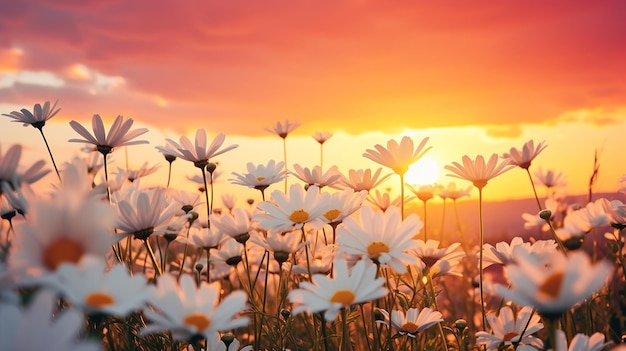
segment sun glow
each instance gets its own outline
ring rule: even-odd
[[[408,170],[405,175],[405,183],[416,185],[424,185],[433,184],[437,181],[439,174],[439,167],[435,160],[431,158],[427,157],[422,157],[416,162],[409,166]]]

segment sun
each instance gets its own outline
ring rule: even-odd
[[[405,183],[416,185],[424,185],[433,184],[437,181],[439,174],[439,167],[435,160],[429,157],[422,157],[416,162],[411,165],[408,169],[404,177]]]

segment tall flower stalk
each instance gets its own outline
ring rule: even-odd
[[[289,120],[286,120],[284,126],[279,120],[276,124],[272,129],[266,128],[264,129],[267,131],[275,134],[282,138],[283,142],[283,151],[284,167],[285,173],[287,170],[287,148],[286,139],[289,134],[290,133],[300,126],[300,123],[290,123]],[[287,193],[287,177],[284,180],[284,192]]]
[[[474,160],[470,159],[466,154],[462,159],[463,164],[454,161],[451,165],[447,165],[443,168],[453,173],[447,175],[454,177],[470,181],[479,190],[479,251],[479,269],[480,291],[480,300],[482,319],[482,328],[486,329],[486,318],[484,297],[483,256],[484,237],[483,214],[483,189],[490,180],[514,167],[515,166],[509,164],[508,158],[498,163],[498,154],[493,154],[486,163],[482,155],[477,156]]]
[[[424,148],[429,139],[428,137],[424,138],[416,148],[412,139],[408,136],[404,136],[399,143],[392,139],[387,142],[387,148],[379,144],[374,146],[374,149],[367,149],[363,156],[377,163],[390,168],[400,177],[400,185],[401,199],[400,203],[402,216],[404,219],[404,204],[405,200],[404,191],[404,177],[410,165],[418,161],[431,147]]]

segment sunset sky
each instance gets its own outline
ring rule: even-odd
[[[366,149],[409,134],[418,143],[424,137],[430,137],[428,155],[441,167],[438,183],[453,181],[442,167],[467,155],[502,153],[531,139],[549,144],[530,169],[552,169],[566,173],[571,194],[585,193],[597,149],[601,168],[596,191],[616,191],[619,178],[625,172],[622,140],[626,130],[626,1],[602,1],[323,1],[228,1],[26,0],[0,2],[0,114],[31,107],[36,103],[59,100],[61,111],[44,129],[60,161],[68,160],[81,146],[65,142],[77,136],[67,123],[75,119],[90,128],[91,116],[97,112],[109,123],[119,114],[134,118],[138,126],[147,126],[150,145],[129,149],[130,162],[137,167],[145,160],[164,165],[149,181],[164,185],[166,164],[154,146],[164,144],[164,137],[192,136],[202,126],[213,136],[220,132],[227,134],[226,144],[239,143],[240,147],[220,157],[226,183],[231,171],[244,172],[246,162],[263,163],[270,159],[282,160],[282,140],[264,130],[285,119],[302,124],[288,139],[288,162],[310,167],[319,163],[319,146],[311,137],[315,131],[328,131],[336,134],[324,145],[324,166],[336,164],[346,173],[350,168],[379,167],[361,155]],[[49,160],[38,131],[0,118],[0,143],[3,151],[16,142],[28,147],[27,158]],[[518,168],[495,179],[484,191],[488,199],[532,197],[527,175]],[[176,177],[196,174],[179,160],[174,164]],[[113,157],[123,166],[123,152]],[[394,186],[398,178],[392,178],[387,185]]]

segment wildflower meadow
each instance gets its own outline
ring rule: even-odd
[[[13,145],[0,144],[0,350],[448,350],[546,350],[595,351],[626,348],[620,345],[626,332],[625,251],[626,206],[621,201],[602,198],[577,206],[569,202],[563,190],[565,175],[556,170],[534,170],[531,164],[549,144],[533,141],[488,155],[467,155],[446,165],[448,183],[424,185],[405,184],[406,170],[434,147],[428,137],[418,141],[408,137],[383,141],[355,156],[374,161],[380,168],[340,170],[338,165],[324,165],[324,143],[334,135],[320,131],[313,136],[320,148],[320,163],[311,169],[287,160],[288,138],[300,124],[286,121],[267,128],[285,152],[265,164],[245,163],[245,173],[221,168],[218,157],[238,147],[223,134],[197,129],[194,138],[167,139],[154,148],[170,171],[180,163],[189,162],[198,170],[189,180],[197,183],[199,191],[178,190],[169,177],[159,186],[145,186],[141,179],[154,174],[158,166],[145,164],[139,169],[122,168],[123,149],[149,142],[141,138],[149,130],[133,127],[133,119],[119,116],[108,126],[95,114],[91,126],[70,121],[75,137],[69,140],[83,155],[61,163],[48,145],[45,123],[61,111],[57,103],[44,102],[29,109],[4,113],[2,119],[34,127],[33,140]],[[536,194],[536,213],[522,213],[526,228],[535,228],[544,235],[537,237],[512,236],[500,242],[485,242],[483,199],[491,180],[507,172],[527,172],[529,194]],[[238,207],[233,194],[225,194],[218,200],[214,197],[218,171],[231,183],[256,190],[257,197]],[[466,231],[458,216],[456,202],[474,192],[478,194],[478,231]],[[455,233],[443,237],[442,221],[426,222],[426,216],[408,210],[410,204],[420,204],[425,212],[436,198],[442,202]],[[21,159],[23,148],[41,147],[42,159],[30,165]],[[399,184],[400,195],[383,190],[383,181]],[[44,179],[53,181],[44,191],[33,191]]]

